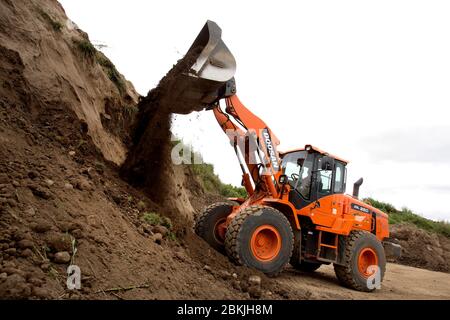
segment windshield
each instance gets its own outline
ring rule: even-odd
[[[313,155],[309,154],[305,151],[296,151],[298,152],[287,153],[283,158],[282,163],[282,167],[284,174],[288,177],[288,181],[292,188],[296,189],[305,199],[310,199],[310,194],[312,173],[313,159]]]

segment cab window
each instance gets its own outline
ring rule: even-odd
[[[319,170],[317,173],[317,185],[318,183],[317,189],[319,194],[324,195],[331,194],[332,176],[333,171],[331,170]],[[322,157],[321,156],[318,160],[318,168],[321,168],[322,161]]]
[[[288,177],[288,181],[292,188],[296,189],[306,200],[310,198],[312,178],[313,158],[314,158],[312,154],[309,154],[305,151],[299,151],[287,154],[283,157],[282,166],[284,174]],[[299,164],[299,160],[302,160]],[[299,165],[302,163],[304,165]]]
[[[342,163],[338,162],[336,162],[335,176],[334,191],[333,189],[334,193],[344,193],[345,183],[345,174],[346,174],[344,165]]]
[[[300,171],[300,166],[298,163],[298,159],[305,159],[305,152],[303,151],[297,151],[299,152],[294,152],[287,154],[283,157],[282,164],[283,171],[284,173],[288,178],[289,184],[293,187],[294,187],[298,179]]]

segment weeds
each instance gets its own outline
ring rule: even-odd
[[[125,88],[125,84],[120,74],[117,70],[113,63],[103,54],[101,52],[97,52],[96,55],[96,59],[98,63],[102,66],[106,73],[109,79],[115,84],[121,94],[123,92]]]
[[[83,55],[85,58],[92,59],[96,56],[97,51],[93,45],[89,40],[74,40],[74,42],[77,47]]]
[[[50,24],[54,31],[59,32],[62,30],[63,26],[63,24],[58,21],[54,20],[50,15],[43,10],[39,8],[39,12],[42,17],[46,22]]]
[[[138,113],[139,109],[137,106],[138,105],[126,105],[124,108],[126,114],[130,117],[134,116],[133,115]]]
[[[172,230],[172,223],[170,219],[166,217],[162,217],[158,214],[154,212],[147,212],[142,216],[142,220],[152,225],[161,225],[165,227],[170,230],[171,228]]]

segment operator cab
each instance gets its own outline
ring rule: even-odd
[[[347,161],[331,155],[311,145],[307,145],[304,149],[296,150],[281,154],[283,174],[287,176],[289,185],[291,186],[291,191],[289,195],[289,201],[298,209],[305,207],[311,203],[329,195],[336,194],[344,194],[346,186],[346,167]]]

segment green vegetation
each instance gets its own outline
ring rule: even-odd
[[[126,105],[124,106],[125,112],[129,117],[133,116],[133,115],[138,113],[139,109],[137,105]]]
[[[154,212],[147,212],[145,213],[144,213],[141,219],[145,222],[146,222],[154,226],[159,225],[166,227],[168,229],[167,238],[171,241],[178,242],[176,234],[172,231],[173,225],[170,219],[166,217],[160,216],[158,213]]]
[[[58,21],[54,20],[50,15],[43,10],[42,9],[38,9],[40,14],[45,21],[50,24],[54,31],[59,32],[62,30],[63,26],[63,24]]]
[[[440,234],[450,238],[450,223],[443,221],[434,221],[423,217],[413,212],[409,209],[405,207],[400,210],[396,209],[393,205],[388,203],[379,201],[371,198],[367,198],[363,200],[363,201],[381,210],[389,215],[389,224],[396,224],[405,222],[410,223],[415,225],[419,228],[432,232]]]
[[[194,173],[200,180],[205,190],[211,192],[217,192],[221,195],[225,197],[238,197],[245,198],[247,195],[246,190],[242,187],[236,187],[229,184],[225,184],[221,182],[220,178],[214,173],[214,168],[212,164],[203,163],[201,164],[195,164],[191,165]]]
[[[97,62],[103,69],[107,75],[109,79],[113,82],[118,89],[121,94],[125,91],[125,82],[113,63],[102,53],[96,49],[94,45],[88,40],[82,39],[84,40],[73,40],[76,46],[85,58],[97,61]],[[134,107],[126,111],[132,112],[136,112],[137,107],[133,106]]]
[[[98,63],[102,66],[109,78],[116,86],[121,93],[123,92],[125,88],[125,84],[120,74],[113,63],[103,54],[100,52],[96,51],[96,58]],[[135,111],[134,109],[130,111]]]
[[[192,171],[199,179],[205,191],[213,193],[217,193],[225,197],[247,198],[247,193],[244,187],[237,187],[230,184],[224,184],[220,179],[214,172],[214,167],[212,164],[204,163],[194,164],[189,165]],[[191,159],[191,163],[194,163],[194,159],[202,159],[201,155],[197,152],[193,152]],[[181,139],[177,139],[171,142],[173,147],[181,143],[185,146]],[[180,156],[183,156],[183,148],[180,151]]]
[[[88,40],[74,40],[74,42],[77,47],[85,57],[90,59],[94,58],[97,52],[97,51],[93,44]]]
[[[152,225],[161,225],[165,227],[170,230],[171,228],[172,230],[172,223],[170,219],[169,218],[160,216],[158,213],[152,212],[147,212],[142,216],[142,220]]]

